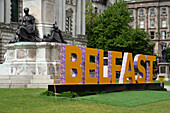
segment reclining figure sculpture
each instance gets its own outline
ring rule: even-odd
[[[62,31],[58,28],[57,23],[56,21],[54,25],[53,23],[53,26],[51,30],[51,34],[45,35],[44,34],[43,41],[46,42],[52,42],[65,43],[67,44],[66,40],[65,42],[62,36],[61,32]]]

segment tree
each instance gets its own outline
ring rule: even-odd
[[[92,2],[86,1],[86,30],[87,40],[89,40],[88,45],[93,45],[93,41],[95,41],[91,38],[90,38],[93,33],[92,31],[95,26],[97,26],[97,23],[98,13],[96,13],[92,4]]]
[[[130,52],[134,54],[139,54],[137,53],[144,54],[152,54],[153,47],[154,45],[153,44],[149,44],[150,41],[148,35],[147,37],[147,33],[137,28],[138,29],[132,29],[129,25],[129,24],[133,19],[134,18],[130,17],[131,12],[128,11],[127,5],[124,1],[120,1],[107,7],[107,8],[102,14],[98,16],[97,20],[96,27],[92,27],[90,31],[92,32],[89,34],[87,34],[88,39],[88,43],[87,46],[89,47],[103,49],[105,50],[105,55],[107,55],[107,51],[111,50],[113,51]]]

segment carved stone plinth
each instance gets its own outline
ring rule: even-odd
[[[7,57],[4,63],[0,65],[0,87],[3,88],[47,88],[49,84],[53,84],[54,80],[53,79],[54,74],[57,82],[55,83],[59,83],[60,67],[60,47],[61,43],[38,42],[18,42],[20,43],[15,43],[6,45],[7,51],[6,55]]]
[[[159,73],[157,79],[158,81],[160,77],[161,79],[163,76],[165,81],[170,81],[170,76],[169,69],[169,65],[170,63],[164,62],[160,62],[162,63],[158,63],[159,67]]]

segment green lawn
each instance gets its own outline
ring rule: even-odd
[[[167,85],[170,86],[170,81],[165,81],[161,82],[165,84],[163,85]],[[157,81],[153,80],[153,83],[160,83],[160,81]],[[119,81],[120,80],[116,79],[116,83],[119,83]],[[128,84],[128,81],[127,82]]]
[[[55,101],[54,97],[40,96],[40,93],[44,92],[48,89],[0,89],[0,113],[6,113],[10,112],[17,113],[35,113],[40,112],[44,113],[49,112],[49,113],[53,112],[58,113],[79,113],[77,112],[84,113],[102,113],[111,112],[109,113],[118,112],[141,112],[168,113],[170,110],[170,92],[160,91],[136,91],[116,92],[103,94],[72,98],[64,97],[58,97],[58,101]]]
[[[161,82],[165,84],[163,85],[167,85],[170,86],[170,81],[165,81]],[[160,83],[160,81],[153,81],[153,83]]]

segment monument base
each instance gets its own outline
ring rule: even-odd
[[[104,91],[108,92],[119,91],[136,90],[159,90],[164,88],[164,83],[160,84],[162,83],[141,83],[139,84],[105,84],[89,85],[79,85],[81,84],[75,85],[55,85],[56,90],[56,94],[57,93],[60,93],[69,91],[76,92],[86,92],[84,91],[97,92],[95,91],[99,92]],[[48,85],[48,91],[52,91],[53,92],[55,91],[54,89],[54,85]]]
[[[21,42],[17,43],[9,44],[5,46],[7,50],[6,56],[7,56],[5,61],[4,63],[0,65],[0,88],[47,88],[49,84],[54,84],[53,76],[54,77],[55,75],[56,81],[55,79],[56,83],[59,83],[60,77],[60,47],[61,43],[38,42]]]
[[[162,63],[158,63],[159,67],[159,73],[157,77],[157,80],[162,81],[170,81],[170,77],[169,68],[170,63],[164,62],[160,62]]]

